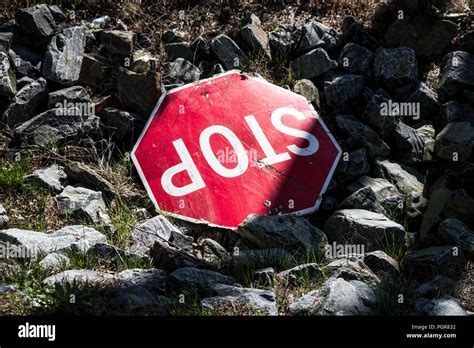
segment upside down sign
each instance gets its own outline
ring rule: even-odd
[[[183,219],[193,221],[202,221],[222,227],[235,228],[250,214],[308,213],[316,210],[327,187],[341,154],[340,148],[316,112],[304,97],[260,79],[235,71],[220,75],[175,89],[165,94],[158,103],[132,152],[132,158],[147,191],[157,208]]]

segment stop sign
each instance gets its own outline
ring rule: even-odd
[[[161,97],[132,152],[132,159],[149,194],[158,209],[186,220],[203,222],[229,228],[236,228],[249,214],[308,213],[316,210],[327,187],[341,154],[340,148],[312,106],[304,97],[259,78],[248,76],[236,70],[172,90]]]

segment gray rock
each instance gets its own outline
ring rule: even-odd
[[[120,99],[121,99],[125,106],[135,111],[144,118],[148,118],[161,95],[161,86],[160,75],[153,72],[149,72],[145,74],[138,74],[121,68],[117,81],[117,87]]]
[[[194,82],[199,80],[201,73],[198,67],[197,67],[187,60],[181,58],[177,58],[174,62],[170,63],[166,66],[163,79],[163,83],[166,85],[178,84]]]
[[[332,278],[323,284],[321,288],[313,291],[305,295],[290,305],[290,312],[293,314],[306,314],[329,315],[371,315],[375,314],[374,308],[378,300],[374,291],[370,286],[357,280],[347,281],[341,278]]]
[[[337,62],[329,58],[329,57],[325,50],[321,48],[317,48],[313,50],[300,56],[292,62],[291,66],[295,73],[296,78],[301,79],[312,79],[321,75],[337,67]]]
[[[164,32],[162,37],[164,42],[166,43],[181,42],[185,40],[185,35],[177,26],[167,30]]]
[[[63,267],[68,267],[70,264],[70,260],[67,256],[57,253],[50,253],[39,262],[39,266],[44,270],[49,271],[54,271],[58,270]]]
[[[366,155],[366,150],[363,148],[349,153],[347,157],[343,155],[342,159],[339,163],[337,168],[336,175],[337,179],[344,185],[365,174],[369,173],[370,169],[370,165],[368,159]]]
[[[320,97],[318,88],[317,88],[311,80],[306,79],[302,79],[296,81],[293,88],[293,91],[305,97],[309,102],[313,102],[318,106],[320,106]]]
[[[373,74],[374,54],[368,49],[362,46],[352,43],[347,43],[342,50],[339,56],[339,66],[349,72],[353,74],[359,75],[363,75],[370,78]]]
[[[383,85],[389,89],[391,89],[411,83],[416,82],[418,78],[418,66],[414,49],[402,47],[404,48],[378,48],[375,54],[374,67],[374,72],[375,78],[379,80]]]
[[[426,281],[439,274],[455,279],[459,279],[462,277],[465,260],[463,252],[459,247],[451,246],[446,246],[442,247],[432,247],[416,250],[406,256],[405,265],[404,263],[406,273],[414,279],[421,281]]]
[[[340,257],[326,265],[327,270],[332,273],[332,278],[341,278],[347,281],[356,280],[368,283],[378,283],[380,279],[378,277],[363,261],[364,253],[358,254],[353,253],[351,254],[346,253],[345,255],[341,255]],[[333,258],[329,258],[330,260]]]
[[[48,234],[32,231],[16,229],[0,230],[0,241],[9,243],[25,250],[32,258],[39,254],[49,254],[53,252],[67,250],[78,250],[82,252],[86,252],[91,247],[97,243],[102,243],[106,241],[106,237],[102,234],[92,228],[80,225],[71,225],[63,228],[53,233]]]
[[[434,316],[466,316],[467,314],[461,304],[457,299],[450,297],[443,297],[441,298],[437,298],[430,300],[426,299],[422,299],[418,300],[415,304],[415,315]]]
[[[119,141],[123,141],[126,143],[131,143],[133,139],[137,138],[141,132],[145,124],[145,122],[142,117],[136,114],[126,111],[108,107],[101,113],[100,117],[104,124],[109,128],[113,135],[115,140]]]
[[[18,91],[20,90],[27,85],[35,81],[34,79],[26,76],[23,77],[17,80],[17,87]]]
[[[156,71],[158,67],[158,59],[146,51],[142,50],[134,52],[132,57],[133,59],[132,69],[131,70],[137,73],[144,73]]]
[[[10,50],[14,34],[11,32],[0,32],[0,51],[7,52]]]
[[[270,249],[254,250],[234,250],[234,253],[232,255],[231,264],[233,268],[249,267],[250,268],[260,268],[272,266],[275,267],[284,264],[295,265],[296,261],[293,255],[289,252],[283,249],[275,248]]]
[[[8,108],[3,115],[2,121],[10,126],[15,126],[28,120],[42,112],[45,111],[48,100],[48,89],[46,80],[41,78],[36,81],[31,82],[18,91]]]
[[[380,250],[370,252],[364,255],[364,262],[375,274],[380,275],[387,274],[394,275],[399,274],[400,270],[399,266],[397,261],[387,254]]]
[[[377,250],[382,247],[384,242],[389,241],[395,241],[401,244],[405,244],[405,232],[403,226],[390,220],[382,214],[360,209],[344,209],[336,212],[325,222],[324,229],[327,234],[330,241],[341,243],[361,244],[365,245],[365,250],[370,251]]]
[[[436,137],[436,141],[434,149],[437,156],[443,159],[451,161],[465,161],[470,157],[474,141],[474,127],[471,127],[470,122],[451,122],[446,125]]]
[[[351,16],[348,16],[344,18],[342,25],[342,29],[344,42],[351,42],[367,48],[372,51],[375,51],[380,45],[375,38],[370,35],[365,29],[363,25],[357,21],[355,17]]]
[[[175,286],[180,287],[191,287],[203,289],[210,289],[216,284],[232,285],[236,283],[236,281],[234,278],[212,271],[200,269],[189,267],[185,267],[176,270],[170,274],[170,280]]]
[[[267,33],[263,29],[260,20],[256,15],[252,14],[246,18],[242,24],[240,31],[242,37],[245,42],[251,50],[257,53],[263,53],[267,58],[271,59],[271,53],[269,41]]]
[[[425,59],[439,55],[442,52],[450,45],[457,33],[457,25],[451,21],[443,20],[428,16],[415,16],[397,20],[391,24],[385,36],[386,41],[389,47],[409,47],[413,49],[419,59]]]
[[[84,54],[80,73],[79,80],[81,83],[94,86],[104,79],[104,78],[108,73],[110,69],[107,65],[99,59],[99,57],[89,54]]]
[[[38,52],[34,51],[28,47],[21,44],[15,44],[9,52],[9,54],[18,74],[21,76],[29,76],[27,75],[35,76],[41,74],[42,56]]]
[[[164,293],[166,289],[167,280],[167,276],[165,272],[161,270],[157,269],[128,269],[117,274],[117,278],[119,287],[123,289],[126,288],[137,287],[137,286],[145,288],[150,291],[155,293],[159,292]]]
[[[419,297],[427,298],[429,299],[434,298],[440,296],[448,296],[453,295],[457,286],[458,282],[452,279],[442,275],[438,275],[428,282],[424,283],[417,288],[416,287],[415,294]]]
[[[325,82],[324,93],[327,103],[332,106],[340,106],[357,96],[364,88],[365,84],[365,80],[363,76],[359,75],[352,75],[348,74],[336,78],[332,81],[328,82]]]
[[[220,309],[224,308],[229,310],[231,315],[236,305],[242,305],[249,309],[247,314],[254,315],[278,315],[275,292],[268,290],[264,290],[249,288],[244,288],[220,284],[217,284],[212,287],[217,296],[205,298],[201,301],[201,305],[212,310]]]
[[[293,54],[297,46],[300,41],[302,33],[302,26],[298,24],[292,25],[281,25],[275,30],[269,33],[269,42],[272,49],[278,56],[286,58]]]
[[[302,27],[302,35],[300,40],[298,46],[296,54],[301,54],[320,47],[327,51],[331,51],[337,48],[341,45],[342,41],[342,37],[335,29],[316,21],[314,21],[307,24]]]
[[[8,54],[0,50],[0,96],[8,97],[12,97],[16,94],[17,90],[16,83],[16,78],[14,70],[9,58]]]
[[[356,143],[361,145],[366,149],[369,156],[372,157],[380,156],[385,157],[390,153],[390,148],[380,137],[373,129],[367,126],[355,118],[349,115],[336,115],[336,121],[339,127],[348,135],[353,138]]]
[[[25,177],[26,180],[34,182],[43,187],[46,188],[52,192],[59,193],[63,188],[63,183],[67,176],[65,172],[63,167],[56,164],[54,164],[46,168],[37,169],[31,174]]]
[[[425,197],[421,196],[416,192],[411,192],[405,196],[405,211],[407,219],[407,223],[416,223],[416,226],[419,226],[422,220],[424,211],[425,211],[428,205],[428,201]]]
[[[13,285],[1,285],[0,288],[0,296],[3,296],[9,294],[15,293],[17,290],[17,288]]]
[[[49,6],[45,4],[41,4],[35,6],[18,10],[15,16],[15,20],[22,30],[27,33],[32,40],[36,45],[40,46],[48,41],[54,34],[57,27]]]
[[[290,215],[277,215],[273,216],[255,215],[252,214],[247,217],[238,228],[238,232],[243,239],[261,249],[270,248],[283,248],[294,251],[317,251],[323,249],[327,243],[327,239],[324,233],[312,225],[303,218]]]
[[[380,204],[374,192],[371,187],[367,186],[354,192],[343,200],[338,207],[338,209],[362,209],[386,215],[388,214],[382,204]]]
[[[98,191],[94,191],[83,187],[74,187],[69,185],[65,187],[63,191],[56,198],[58,206],[59,214],[63,216],[71,216],[88,219],[91,222],[109,224],[110,221],[105,204],[102,197],[102,193]]]
[[[461,51],[449,52],[444,57],[440,69],[438,84],[438,89],[440,93],[446,97],[451,97],[465,90],[473,89],[474,85],[474,55]]]
[[[399,160],[405,163],[418,163],[424,161],[425,153],[425,148],[426,140],[421,134],[411,127],[400,122],[397,126],[395,130],[395,147],[397,151],[396,153]]]
[[[158,215],[140,224],[133,229],[131,239],[132,237],[133,244],[129,251],[139,254],[147,254],[149,251],[157,241],[169,241],[173,230],[177,231],[177,228],[173,225],[162,215]]]
[[[212,268],[212,266],[204,260],[195,256],[189,252],[178,247],[166,241],[157,240],[149,251],[149,254],[153,261],[154,265],[168,271],[172,271],[179,268],[189,267],[194,268]]]
[[[274,285],[274,280],[275,272],[274,268],[270,267],[265,267],[267,268],[258,269],[253,272],[252,278],[253,282],[262,287],[273,287]]]
[[[418,117],[421,119],[431,120],[438,116],[440,108],[439,100],[437,91],[430,87],[424,82],[418,82],[414,87],[411,85],[405,86],[398,89],[395,92],[398,100],[402,102],[415,103],[419,103],[419,115],[413,115],[414,119]]]
[[[69,270],[50,276],[46,278],[42,281],[43,285],[52,286],[56,285],[63,286],[70,285],[68,286],[87,287],[93,287],[91,288],[107,285],[113,285],[116,281],[116,280],[113,274],[85,269],[79,270]]]
[[[399,191],[403,194],[408,194],[413,192],[421,196],[423,191],[423,175],[412,168],[407,166],[379,158],[375,160],[375,168],[378,175],[383,178],[389,181],[396,186]]]
[[[135,34],[130,31],[108,30],[100,32],[100,36],[101,44],[112,54],[126,57],[130,57],[133,51],[133,42]]]
[[[470,104],[466,104],[455,101],[450,101],[444,104],[443,104],[440,110],[439,115],[440,122],[443,127],[447,124],[453,122],[464,122],[466,121],[470,123],[471,127],[474,127],[474,107]]]
[[[354,192],[359,189],[365,187],[370,187],[374,193],[377,200],[381,205],[391,211],[399,210],[400,212],[403,208],[403,196],[394,185],[387,180],[380,178],[373,178],[366,176],[364,176],[359,179],[359,181],[349,188]]]
[[[49,44],[43,60],[42,68],[42,72],[45,78],[63,85],[71,85],[78,81],[80,75],[84,52],[85,40],[85,29],[79,26],[62,29],[54,36]]]
[[[7,213],[4,207],[0,203],[0,229],[6,228],[6,227],[8,223],[9,219],[7,215]]]
[[[189,42],[177,42],[173,43],[168,43],[164,45],[165,52],[166,52],[170,60],[174,60],[179,58],[187,61],[194,62],[195,60],[195,55],[193,51]]]
[[[390,107],[391,103],[390,97],[383,89],[378,89],[367,104],[361,119],[376,131],[384,141],[391,145],[394,143],[394,136],[397,125],[402,121],[398,114],[393,114],[393,109]]]
[[[168,297],[153,294],[152,291],[140,286],[133,286],[135,287],[120,288],[112,302],[112,306],[120,308],[121,312],[124,312],[128,314],[139,315],[169,315],[169,312],[172,305],[172,301]]]
[[[212,40],[211,45],[213,51],[219,59],[221,63],[226,70],[238,69],[243,67],[247,64],[249,59],[245,52],[239,48],[239,47],[232,39],[225,35],[220,35]]]
[[[202,251],[204,259],[211,263],[215,263],[224,262],[228,260],[230,256],[226,249],[217,242],[209,238],[207,238],[200,242],[199,247]]]
[[[91,104],[91,98],[85,89],[81,86],[72,86],[72,87],[61,89],[53,92],[49,94],[48,107],[49,109],[53,108],[57,108],[64,107],[65,104],[70,103],[84,103]]]
[[[66,164],[65,168],[65,172],[70,181],[73,181],[84,184],[91,188],[96,190],[101,191],[107,195],[114,196],[117,194],[115,189],[113,185],[108,181],[98,174],[92,167],[81,162],[71,162]]]
[[[466,254],[470,255],[474,255],[474,232],[460,220],[452,218],[449,218],[442,221],[439,225],[438,232],[439,236],[443,243],[450,245],[459,245]]]
[[[314,263],[306,263],[278,273],[276,276],[278,278],[282,281],[287,284],[297,284],[301,283],[302,279],[309,280],[313,279],[314,280],[318,279],[323,277],[323,272],[321,268],[318,264]]]

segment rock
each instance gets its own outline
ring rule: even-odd
[[[27,85],[18,91],[8,108],[3,115],[2,121],[10,126],[15,126],[32,118],[45,110],[48,100],[48,89],[46,80],[42,78]]]
[[[244,288],[221,284],[217,284],[212,287],[217,296],[205,298],[201,301],[201,305],[205,308],[213,310],[219,309],[220,313],[224,308],[224,314],[226,309],[231,312],[228,314],[238,315],[242,315],[240,312],[234,313],[236,304],[245,307],[248,311],[247,315],[278,315],[275,292],[268,290],[264,290],[249,288]]]
[[[242,37],[245,42],[251,50],[257,53],[263,53],[267,58],[271,59],[271,53],[269,41],[267,33],[263,29],[260,20],[256,15],[252,14],[246,18],[242,24],[240,31]]]
[[[424,138],[421,134],[411,127],[401,122],[399,122],[395,130],[395,143],[397,158],[401,161],[405,163],[416,163],[423,162],[425,157],[425,146],[427,138]]]
[[[256,215],[250,214],[238,228],[238,232],[243,239],[261,249],[278,247],[294,251],[315,251],[322,250],[327,243],[327,239],[323,232],[311,225],[308,221],[303,218],[292,215],[281,215],[270,216]]]
[[[353,138],[357,144],[359,144],[365,148],[367,152],[370,157],[382,156],[383,157],[387,156],[390,152],[390,148],[379,136],[376,132],[355,118],[349,115],[336,115],[336,121],[338,125],[345,133]]]
[[[193,51],[189,42],[178,42],[174,43],[168,43],[164,45],[165,52],[166,52],[170,60],[174,60],[179,58],[190,62],[194,62],[195,60],[195,55]]]
[[[166,85],[180,84],[184,84],[194,82],[199,80],[200,78],[201,71],[195,66],[190,62],[182,58],[177,58],[174,62],[167,64],[163,77],[163,83]]]
[[[436,155],[443,159],[451,161],[465,161],[470,157],[474,141],[474,129],[469,122],[450,122],[443,129],[436,137],[436,142],[434,148]]]
[[[370,252],[364,255],[364,262],[375,274],[380,275],[387,274],[394,275],[399,274],[400,270],[399,266],[396,260],[395,260],[384,252],[380,250]]]
[[[210,289],[216,284],[232,285],[236,283],[235,279],[231,277],[213,271],[205,270],[189,267],[185,267],[176,270],[170,274],[170,281],[172,281],[174,285],[180,288],[183,287],[192,287],[200,289]]]
[[[0,51],[7,52],[10,50],[12,41],[14,34],[10,32],[0,32]]]
[[[333,261],[326,265],[327,270],[332,273],[332,278],[341,278],[347,281],[356,280],[368,283],[376,283],[380,280],[374,272],[363,262],[364,252],[359,253],[348,253],[339,256],[339,258]]]
[[[63,85],[71,85],[77,82],[79,79],[84,52],[85,40],[85,29],[79,26],[62,29],[54,36],[49,44],[43,60],[42,68],[42,72],[45,78]]]
[[[48,167],[35,170],[32,174],[26,176],[25,179],[33,182],[53,192],[58,193],[62,191],[63,187],[63,183],[67,176],[65,172],[63,167],[56,164],[54,164]]]
[[[39,262],[39,265],[43,270],[48,271],[56,271],[62,268],[63,267],[68,267],[70,264],[70,260],[67,256],[57,253],[50,253]]]
[[[461,304],[457,299],[450,297],[442,297],[430,300],[426,299],[422,299],[418,300],[415,304],[415,315],[434,316],[466,316],[467,314]]]
[[[133,58],[132,71],[138,73],[142,73],[155,72],[158,67],[158,61],[156,57],[143,50],[139,50],[134,52],[132,58]]]
[[[2,296],[15,293],[16,291],[17,293],[17,288],[13,285],[1,285],[0,288],[0,296]]]
[[[314,102],[319,108],[320,104],[320,100],[319,91],[318,89],[311,80],[306,79],[302,79],[296,81],[293,88],[293,91],[305,97],[309,102]]]
[[[102,243],[106,241],[106,237],[102,234],[92,228],[80,225],[71,225],[63,228],[53,233],[48,234],[32,231],[16,229],[8,229],[0,231],[0,241],[15,245],[19,248],[27,253],[29,257],[34,257],[39,254],[49,254],[53,252],[72,250],[77,250],[85,253],[89,248],[97,243]]]
[[[436,18],[428,16],[413,16],[398,20],[391,24],[385,36],[386,41],[389,47],[409,47],[413,49],[419,59],[425,59],[432,58],[443,52],[451,43],[457,33],[457,25],[451,21],[445,20],[440,20]]]
[[[7,213],[4,207],[0,203],[0,229],[5,229],[8,223],[9,219],[7,215]]]
[[[459,279],[462,277],[465,260],[462,250],[454,246],[445,246],[441,247],[432,247],[416,250],[406,256],[404,267],[407,274],[414,279],[421,281],[426,281],[439,274],[455,279]]]
[[[327,103],[332,106],[339,106],[350,100],[358,95],[364,88],[365,84],[365,80],[363,76],[359,75],[352,75],[348,74],[336,78],[330,82],[326,82],[324,88],[324,93]]]
[[[253,273],[252,278],[253,282],[262,287],[273,287],[274,285],[274,280],[275,272],[274,268],[270,267],[265,267],[267,268],[258,269]]]
[[[239,47],[232,39],[225,35],[220,35],[212,40],[211,45],[213,51],[219,59],[221,63],[226,70],[238,69],[245,66],[248,62],[248,57]]]
[[[370,169],[370,165],[366,154],[366,150],[363,148],[352,152],[348,154],[348,156],[343,155],[343,159],[339,163],[337,168],[336,175],[337,179],[344,185],[365,174],[369,173]]]
[[[212,268],[212,265],[208,264],[205,260],[201,259],[182,249],[167,241],[157,240],[153,245],[149,251],[149,254],[153,261],[154,265],[168,271],[172,271],[177,269],[186,267],[197,268]]]
[[[343,200],[338,207],[338,209],[362,209],[386,215],[388,214],[382,204],[379,203],[375,194],[371,187],[367,186],[354,192]]]
[[[312,79],[321,75],[337,67],[337,62],[329,58],[329,57],[325,50],[321,48],[317,48],[313,50],[300,56],[292,62],[291,66],[295,73],[296,78],[301,79]]]
[[[430,199],[422,220],[420,231],[420,238],[423,243],[430,243],[436,241],[437,237],[435,232],[435,228],[439,222],[447,218],[454,218],[462,221],[469,226],[474,225],[474,199],[468,195],[466,191],[462,189],[450,190],[443,188],[438,188],[432,192]]]
[[[339,56],[339,66],[349,72],[353,74],[359,75],[363,75],[369,77],[373,75],[373,71],[374,55],[370,50],[362,46],[352,43],[347,43],[342,50]]]
[[[72,216],[80,218],[86,218],[91,222],[109,224],[110,221],[105,204],[103,200],[101,192],[95,191],[82,187],[66,186],[62,192],[56,198],[58,206],[59,214],[63,216]]]
[[[95,171],[89,166],[81,162],[70,162],[65,166],[65,171],[69,180],[84,184],[93,189],[95,189],[103,192],[107,195],[114,196],[117,194],[113,185],[108,181],[102,177]]]
[[[325,222],[324,229],[328,236],[329,240],[339,243],[364,244],[367,251],[372,251],[384,246],[384,242],[394,241],[394,243],[405,244],[405,232],[403,226],[390,220],[382,214],[360,209],[343,209],[336,212]]]
[[[177,228],[173,225],[162,215],[158,215],[140,224],[133,229],[131,239],[132,237],[133,244],[129,251],[139,254],[147,254],[149,251],[157,241],[169,241],[173,230],[177,232]]]
[[[474,255],[474,232],[460,220],[452,218],[444,219],[439,225],[438,234],[440,238],[444,244],[453,245],[459,245],[466,254],[470,255]]]
[[[228,260],[230,256],[226,249],[217,242],[209,238],[207,238],[200,242],[199,246],[202,251],[203,257],[206,260],[211,263],[218,264],[221,262],[224,262]]]
[[[424,283],[417,288],[416,287],[415,294],[419,297],[421,297],[430,299],[439,296],[448,296],[453,294],[457,286],[458,282],[450,278],[446,277],[442,275],[438,275],[428,282]]]
[[[162,36],[164,42],[166,43],[181,42],[185,40],[184,34],[178,27],[174,27],[167,30],[165,31]]]
[[[104,78],[108,73],[110,69],[107,65],[100,60],[100,58],[90,54],[84,54],[80,74],[79,81],[84,84],[94,86],[104,79]]]
[[[167,276],[165,272],[159,269],[128,269],[117,274],[117,279],[119,283],[119,287],[123,289],[127,288],[136,287],[142,287],[150,291],[155,293],[159,292],[164,293],[166,289],[167,280]]]
[[[17,80],[17,89],[18,91],[22,89],[24,87],[35,81],[35,80],[29,77],[25,76]]]
[[[396,186],[400,193],[404,194],[408,194],[414,192],[421,196],[423,191],[423,175],[412,168],[407,166],[379,158],[375,160],[375,169],[377,174],[381,177],[389,181]]]
[[[348,16],[344,18],[342,25],[342,29],[344,42],[349,42],[357,44],[366,48],[374,52],[380,45],[375,38],[370,35],[365,29],[362,24],[357,21],[355,17],[351,16]]]
[[[56,23],[60,23],[66,21],[67,19],[67,17],[61,9],[56,5],[48,5],[48,7],[50,11],[52,16]]]
[[[451,101],[442,105],[439,114],[439,128],[441,129],[447,124],[453,122],[464,122],[466,121],[470,123],[471,127],[474,127],[474,108],[471,104],[467,104],[461,103],[455,101]]]
[[[42,113],[23,123],[15,129],[15,138],[22,143],[39,145],[43,146],[47,146],[53,142],[60,143],[66,139],[73,140],[79,140],[89,131],[86,127],[86,122],[92,121],[97,118],[94,116],[83,117],[82,112],[78,108],[64,110],[62,108],[58,109],[51,109]],[[95,128],[89,128],[93,131]]]
[[[74,269],[76,270],[69,270],[50,276],[46,278],[42,281],[43,285],[52,286],[58,285],[63,286],[89,287],[93,288],[106,285],[113,285],[115,282],[115,278],[113,274],[102,272],[84,269],[80,270]]]
[[[410,85],[399,88],[394,93],[397,97],[400,102],[417,103],[419,104],[419,115],[412,114],[414,120],[420,119],[429,120],[436,118],[439,112],[440,108],[439,100],[437,91],[430,87],[424,82],[419,82],[414,85]]]
[[[12,44],[12,50],[9,51],[9,53],[19,76],[35,76],[41,74],[42,59],[42,55],[40,53],[20,44]]]
[[[130,31],[108,30],[100,32],[100,36],[101,43],[105,48],[106,50],[113,54],[126,57],[130,57],[133,51],[133,43],[135,34]]]
[[[2,96],[10,98],[14,96],[17,92],[15,72],[7,54],[0,50],[0,97]]]
[[[377,200],[382,206],[386,207],[389,211],[402,210],[403,208],[403,196],[394,185],[387,180],[380,178],[373,178],[366,176],[362,176],[359,180],[354,186],[351,185],[350,189],[354,192],[359,189],[363,187],[370,187],[374,193]]]
[[[272,266],[275,267],[279,266],[282,264],[295,265],[296,261],[293,255],[283,249],[273,248],[274,249],[251,250],[242,250],[236,249],[232,255],[231,264],[233,268],[260,268]]]
[[[112,133],[116,141],[121,141],[128,144],[131,144],[133,140],[138,138],[145,124],[144,119],[140,116],[136,114],[126,111],[108,107],[102,113],[100,117],[106,127],[108,127]]]
[[[32,40],[37,46],[41,46],[47,42],[54,34],[57,27],[49,6],[45,4],[41,4],[35,6],[18,10],[15,16],[15,20],[22,30],[27,33]]]
[[[473,89],[474,85],[474,55],[461,51],[449,52],[444,56],[441,64],[438,83],[438,91],[445,97],[451,97],[465,90]]]
[[[120,308],[121,313],[125,313],[135,315],[169,315],[170,307],[172,306],[172,302],[168,297],[153,294],[153,292],[141,286],[132,286],[134,287],[120,288],[117,292],[116,296],[112,301],[112,306]]]
[[[61,89],[56,91],[49,94],[48,107],[49,109],[54,108],[60,108],[66,106],[67,107],[69,103],[80,104],[91,104],[91,98],[85,89],[81,86],[72,86],[72,87]]]
[[[405,207],[406,219],[407,223],[415,223],[418,228],[420,226],[424,211],[425,211],[428,205],[428,200],[422,196],[421,196],[416,192],[411,192],[405,196]]]
[[[301,283],[303,279],[306,280],[315,280],[319,278],[323,277],[323,272],[318,264],[314,263],[306,263],[278,273],[276,276],[286,284],[297,284]]]
[[[411,83],[416,82],[418,78],[418,66],[414,49],[402,47],[404,48],[378,48],[375,54],[374,67],[374,74],[376,79],[380,81],[383,85],[389,89],[391,89]]]
[[[295,49],[297,45],[300,41],[302,33],[302,29],[301,25],[297,24],[291,25],[281,25],[268,34],[270,46],[277,56],[285,58],[289,58],[293,54]]]
[[[327,51],[331,51],[339,47],[342,43],[342,39],[339,33],[335,29],[316,21],[314,21],[307,24],[302,27],[302,36],[299,42],[297,52],[295,53],[300,54],[305,53],[314,49],[320,47]]]
[[[323,284],[321,288],[308,293],[290,305],[290,313],[295,314],[337,315],[371,315],[375,314],[374,308],[378,300],[374,291],[371,287],[364,283],[357,280],[347,281],[341,278],[331,278]]]
[[[161,95],[161,88],[160,75],[156,73],[151,72],[144,74],[137,74],[121,68],[117,82],[117,87],[120,98],[126,106],[137,112],[141,116],[144,118],[148,118]]]

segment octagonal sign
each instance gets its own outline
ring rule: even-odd
[[[158,209],[182,219],[235,229],[250,214],[264,214],[309,213],[316,210],[333,174],[341,153],[340,148],[317,113],[304,97],[260,79],[237,71],[232,71],[174,89],[162,96],[132,152],[132,159],[149,194]]]

